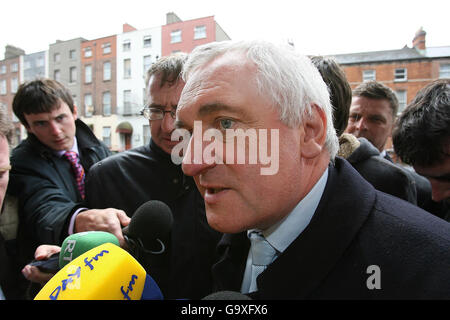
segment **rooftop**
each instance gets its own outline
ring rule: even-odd
[[[405,46],[402,49],[368,52],[331,55],[336,59],[338,63],[343,65],[365,63],[383,62],[405,60],[410,60],[434,58],[450,57],[450,46],[434,47],[428,47],[422,52],[416,49]]]

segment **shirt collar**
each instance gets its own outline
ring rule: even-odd
[[[292,212],[276,224],[261,232],[269,243],[280,253],[284,251],[303,231],[309,224],[319,203],[325,188],[328,177],[328,167],[318,181],[310,191],[297,205],[292,211]],[[256,229],[248,230],[248,234],[253,231]]]
[[[65,152],[68,151],[73,151],[78,155],[79,155],[79,151],[77,141],[77,139],[74,135],[74,142],[72,148],[70,150],[54,151],[54,152],[58,157],[62,157]]]

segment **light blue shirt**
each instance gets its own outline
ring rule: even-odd
[[[261,231],[264,236],[271,246],[278,250],[273,260],[274,260],[298,237],[309,224],[319,203],[325,188],[328,176],[328,167],[319,180],[306,196],[297,204],[290,214],[289,214],[280,221],[267,229]],[[248,256],[241,289],[241,293],[248,293],[249,291],[251,280],[252,258],[250,250]],[[252,229],[247,232],[248,234],[256,229]]]

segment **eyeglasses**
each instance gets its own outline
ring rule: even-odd
[[[166,111],[163,110],[158,108],[152,108],[146,107],[142,110],[141,111],[141,115],[143,115],[146,119],[151,120],[159,120],[163,119],[165,114],[168,113],[169,113],[173,120],[176,116],[176,110]]]

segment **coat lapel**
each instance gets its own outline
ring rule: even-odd
[[[235,234],[225,234],[222,238],[217,247],[219,260],[212,268],[213,279],[214,283],[215,291],[219,291],[228,290],[240,292],[243,277],[248,253],[250,245],[250,243],[245,232]]]
[[[259,297],[263,299],[298,299],[307,298],[320,284],[344,253],[371,212],[376,195],[375,189],[357,174],[350,164],[340,159],[336,159],[336,165],[330,167],[327,185],[318,207],[309,225],[302,233],[274,263],[270,265],[266,271],[262,273],[258,279]]]

